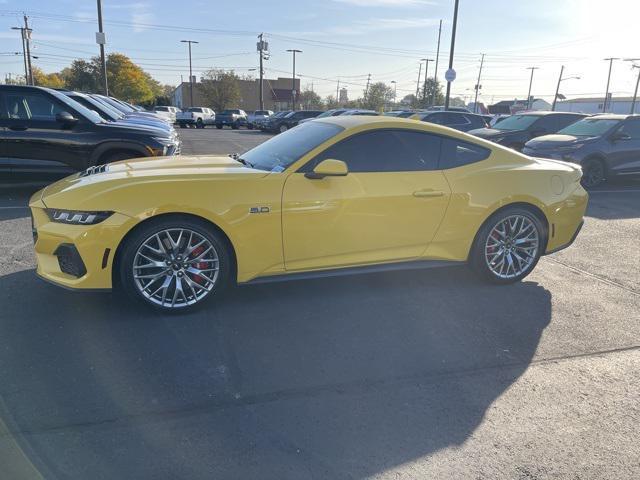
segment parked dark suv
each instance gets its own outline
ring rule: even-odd
[[[467,132],[471,130],[485,128],[489,125],[482,116],[470,113],[454,111],[438,111],[436,112],[426,112],[418,115],[419,119],[426,122],[437,124],[449,127],[460,131]]]
[[[543,135],[554,133],[571,124],[587,116],[583,114],[560,112],[530,112],[526,113],[513,115],[504,119],[492,128],[486,128],[471,130],[468,133],[514,149],[518,151],[521,151],[525,143],[533,138]]]
[[[265,125],[265,130],[272,132],[283,132],[298,125],[299,121],[303,119],[314,118],[323,113],[322,111],[310,110],[302,110],[300,111],[293,111],[282,117],[276,117],[274,116],[267,121]]]
[[[104,121],[102,117],[61,93],[49,88],[2,85],[0,89],[0,174],[12,181],[20,180],[28,174],[38,173],[38,179],[54,179],[92,166],[135,157],[173,155],[179,151],[179,142],[176,136],[159,129],[138,125]]]
[[[640,174],[640,115],[612,115],[608,114],[585,118],[561,130],[557,134],[541,136],[526,143],[523,152],[527,155],[568,161],[582,165],[583,171],[583,186],[594,187],[601,184],[612,176]]]

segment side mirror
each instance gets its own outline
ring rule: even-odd
[[[623,132],[616,132],[610,137],[613,142],[630,140],[631,138],[632,137],[628,134]]]
[[[60,123],[64,125],[72,125],[78,122],[78,119],[74,117],[71,113],[64,111],[63,112],[57,113],[55,117],[56,122]]]
[[[333,159],[326,159],[318,164],[313,171],[305,174],[305,177],[309,179],[321,179],[326,177],[345,176],[348,174],[348,168],[345,162]]]

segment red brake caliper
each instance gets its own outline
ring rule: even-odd
[[[201,246],[194,249],[192,253],[193,257],[196,258],[204,252],[205,248]],[[204,283],[204,279],[202,277],[195,275],[191,275],[192,280],[201,285]],[[207,268],[207,262],[199,262],[194,265],[198,270],[203,270]]]

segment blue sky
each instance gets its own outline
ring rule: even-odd
[[[453,0],[339,0],[305,1],[281,0],[229,2],[196,0],[103,0],[107,50],[126,53],[162,83],[176,84],[188,75],[185,45],[178,41],[186,38],[199,41],[192,52],[196,75],[209,68],[233,68],[239,73],[251,74],[257,63],[255,45],[257,33],[265,32],[272,54],[266,65],[268,77],[291,74],[291,58],[286,48],[303,49],[296,66],[304,86],[311,86],[323,96],[335,92],[338,78],[349,90],[351,99],[360,96],[368,74],[372,73],[372,81],[397,81],[398,98],[415,91],[420,57],[435,58],[438,22],[444,19],[439,74],[443,76],[448,60]],[[570,96],[603,96],[608,70],[604,57],[640,57],[636,26],[640,5],[632,0],[591,1],[587,0],[461,0],[454,67],[459,75],[451,90],[459,96],[470,96],[478,73],[480,54],[486,53],[481,100],[488,102],[526,96],[529,79],[528,66],[537,66],[532,94],[549,97],[553,95],[560,66],[565,65],[566,76],[581,75],[581,80],[566,80],[561,91]],[[21,57],[7,54],[21,49],[18,34],[9,28],[21,24],[20,10],[30,15],[35,49],[33,54],[41,57],[33,62],[46,71],[60,70],[76,57],[87,58],[98,52],[94,37],[96,12],[94,0],[0,0],[0,75],[23,72]],[[620,94],[632,94],[637,71],[632,71],[628,62],[614,63],[611,90]]]

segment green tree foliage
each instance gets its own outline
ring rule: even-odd
[[[426,99],[423,95],[424,91],[424,85],[422,85],[419,93],[419,97],[418,106],[422,108],[433,105],[444,105],[444,96],[442,86],[440,82],[438,82],[432,77],[427,79],[426,86]],[[433,96],[435,91],[435,97]]]
[[[213,69],[206,72],[203,76],[203,80],[201,86],[201,91],[207,105],[214,109],[215,111],[219,111],[237,106],[240,102],[241,96],[239,84],[239,77],[232,71],[226,71]]]
[[[54,88],[64,88],[65,84],[63,79],[59,73],[52,73],[48,74],[44,73],[41,69],[37,67],[33,67],[32,70],[35,85],[40,86]]]
[[[382,111],[386,105],[393,101],[394,94],[394,90],[383,82],[376,82],[371,85],[362,100],[362,108],[378,111]]]
[[[317,110],[323,108],[323,103],[321,97],[316,93],[308,88],[300,93],[299,99],[299,103],[303,109],[310,110]]]
[[[163,94],[162,86],[147,73],[134,63],[125,55],[118,53],[112,53],[107,56],[107,76],[111,95],[133,103],[142,104],[148,104],[153,102],[155,98]],[[90,61],[82,60],[76,60],[68,67],[62,70],[58,75],[63,81],[66,88],[86,92],[102,92],[101,66],[99,57],[93,57]]]

